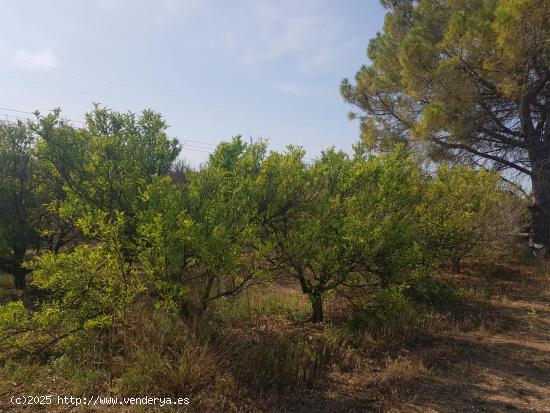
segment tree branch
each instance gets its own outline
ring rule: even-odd
[[[485,153],[479,151],[467,145],[463,144],[452,144],[436,138],[432,138],[431,141],[436,144],[442,146],[446,148],[463,150],[471,153],[477,156],[497,162],[530,176],[532,172],[530,170],[498,156]]]

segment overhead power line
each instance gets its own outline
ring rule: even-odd
[[[1,110],[18,113],[35,116],[35,113],[11,108],[1,107],[0,106],[0,110]],[[68,121],[76,123],[85,124],[85,122],[81,121],[74,120],[67,118],[63,118],[66,119]],[[33,119],[31,118],[27,119],[29,120]]]
[[[217,145],[212,143],[191,139],[181,139],[182,145],[186,151],[192,151],[197,152],[210,153]],[[34,116],[35,113],[18,109],[6,107],[0,107],[0,110],[3,111],[11,112],[25,115]],[[26,121],[31,121],[36,119],[32,117],[23,117],[4,113],[0,113],[0,118],[4,117],[17,120]],[[87,122],[74,120],[66,118],[67,122],[68,121],[85,125]]]
[[[189,139],[181,139],[183,151],[197,152],[210,154],[216,146],[215,144],[200,141]],[[29,121],[34,119],[26,117],[22,117],[14,115],[0,113],[0,118],[3,117],[9,118],[22,121]],[[25,111],[0,107],[0,111],[1,110],[9,111],[23,114],[34,115],[34,113]],[[187,143],[190,142],[208,146],[211,148],[207,148],[203,146],[200,146]],[[305,161],[311,162],[315,160],[312,158],[304,158]],[[85,122],[66,119],[72,122],[76,122],[80,123],[85,124]]]
[[[5,55],[0,55],[1,59],[22,63],[30,65],[54,70],[72,75],[78,77],[96,80],[102,82],[125,88],[129,90],[160,95],[192,103],[210,107],[214,107],[236,113],[234,108],[217,104],[213,104],[205,101],[184,97],[178,94],[168,92],[160,90],[146,88],[130,84],[116,80],[108,79],[95,75],[88,74],[67,69],[59,66],[43,64],[22,59],[10,57]],[[73,90],[73,92],[84,94],[90,94],[87,92],[77,91]]]
[[[175,99],[186,102],[197,104],[211,108],[217,108],[230,113],[237,114],[241,114],[233,107],[204,101],[196,99],[191,99],[182,95],[159,90],[145,88],[116,80],[108,79],[98,76],[79,72],[63,68],[59,66],[49,65],[33,62],[0,54],[0,59],[19,62],[26,64],[55,70],[79,77],[97,80],[106,83],[123,87],[129,90],[138,91],[166,96]],[[103,98],[109,100],[118,101],[127,104],[131,103],[119,98],[111,98],[108,96],[99,96],[85,91],[77,90],[43,82],[25,80],[28,82],[44,85],[58,89],[63,89],[73,93],[91,96],[95,98]],[[300,123],[291,123],[298,126],[303,126],[317,130],[319,130],[319,125],[301,121]],[[287,131],[271,128],[271,130],[286,135]],[[149,107],[146,104],[134,101],[133,104],[138,104],[144,107]]]
[[[196,143],[209,146],[215,147],[218,145],[214,144],[205,142],[189,139],[185,139],[185,141],[189,142]]]

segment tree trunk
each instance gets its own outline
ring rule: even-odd
[[[385,289],[389,288],[390,284],[390,280],[391,276],[390,274],[381,274],[379,275],[380,279],[380,288]]]
[[[323,300],[321,295],[310,295],[310,299],[312,306],[312,314],[311,321],[314,323],[322,322],[323,320]]]
[[[461,257],[452,257],[451,260],[452,267],[451,270],[452,272],[457,274],[460,273],[460,265]]]
[[[27,246],[20,243],[17,243],[13,248],[14,253],[11,262],[11,272],[14,278],[14,285],[16,289],[21,290],[26,290],[26,275],[28,271],[22,267],[23,261],[24,262],[27,249]]]
[[[15,270],[13,275],[15,288],[19,290],[25,290],[26,288],[26,273],[28,272],[21,268],[19,268]]]
[[[534,239],[535,243],[544,244],[546,247],[546,257],[550,258],[550,150],[544,162],[540,162],[538,166],[534,165],[532,179],[534,201],[532,209],[533,213]]]

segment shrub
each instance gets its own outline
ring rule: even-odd
[[[353,317],[353,324],[355,328],[366,331],[374,337],[377,338],[402,336],[414,330],[418,320],[416,310],[413,304],[406,294],[408,286],[404,285],[394,285],[387,288],[381,289],[372,295],[364,299],[357,309]]]
[[[35,360],[27,358],[23,358],[19,360],[7,359],[0,368],[1,376],[18,384],[31,385],[36,378],[41,372],[42,368],[41,364]]]
[[[457,304],[458,297],[454,288],[447,283],[441,281],[437,281],[430,277],[423,277],[413,285],[409,293],[412,298],[415,302],[425,304],[440,309],[449,309]]]

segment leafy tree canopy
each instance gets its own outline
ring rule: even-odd
[[[59,109],[40,119],[35,128],[40,139],[39,146],[39,155],[51,169],[53,174],[61,181],[66,198],[59,206],[59,211],[62,216],[69,217],[75,221],[84,234],[92,238],[99,237],[100,233],[96,231],[98,221],[104,219],[116,220],[119,213],[124,214],[125,230],[129,236],[136,233],[136,225],[135,218],[141,207],[141,194],[156,176],[165,176],[179,153],[180,147],[176,139],[169,138],[166,133],[167,125],[160,115],[149,110],[144,111],[140,116],[130,113],[119,113],[96,105],[93,111],[86,115],[86,126],[82,128],[74,128],[63,121]]]
[[[27,271],[21,266],[28,249],[40,247],[40,240],[39,225],[45,212],[42,201],[37,189],[38,185],[36,177],[37,169],[37,163],[34,151],[35,138],[27,126],[21,122],[16,123],[0,122],[0,129],[0,269],[14,275],[16,287],[20,289],[25,288],[25,275]]]
[[[452,157],[476,165],[517,172],[531,177],[535,199],[537,238],[550,242],[550,94],[550,0],[445,0],[393,1],[387,0],[382,2],[388,8],[383,31],[370,41],[368,49],[370,64],[362,67],[356,75],[354,83],[344,79],[341,88],[344,98],[360,110],[351,117],[359,117],[363,142],[370,147],[384,150],[399,142],[426,149],[437,159]]]

